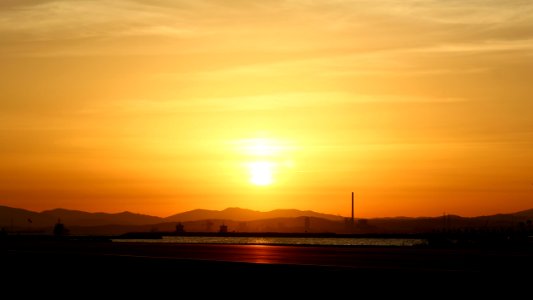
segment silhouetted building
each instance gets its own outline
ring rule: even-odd
[[[223,224],[220,226],[219,233],[226,233],[228,232],[228,228],[227,225]]]
[[[53,232],[54,235],[57,236],[61,236],[68,235],[68,230],[63,223],[62,224],[59,218],[58,221],[54,227]]]
[[[184,227],[184,226],[180,221],[176,226],[176,233],[183,233],[185,232]]]

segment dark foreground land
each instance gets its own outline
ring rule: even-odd
[[[116,286],[118,282],[125,282],[134,287],[150,285],[164,286],[170,284],[185,287],[189,284],[201,284],[207,287],[218,285],[230,286],[251,282],[256,285],[275,287],[279,285],[289,285],[294,288],[301,284],[315,287],[348,282],[362,286],[367,282],[385,284],[402,281],[418,284],[422,282],[441,286],[458,284],[471,285],[473,281],[512,282],[519,284],[524,280],[529,281],[533,278],[533,251],[531,247],[511,248],[433,248],[399,247],[325,247],[233,245],[166,244],[162,243],[117,243],[102,241],[44,240],[17,240],[0,241],[0,258],[2,283],[19,283],[55,285],[89,285],[93,287],[103,285]]]

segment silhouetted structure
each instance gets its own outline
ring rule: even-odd
[[[206,232],[211,232],[212,230],[213,222],[212,222],[209,220],[207,220],[206,223]]]
[[[68,235],[68,230],[63,223],[62,224],[59,218],[58,221],[54,227],[53,234],[56,236],[63,236]]]
[[[305,217],[304,220],[304,229],[306,233],[310,231],[310,219],[309,217]]]
[[[352,224],[354,224],[354,192],[352,192],[351,197],[351,216]]]
[[[344,224],[345,230],[350,231],[352,231],[354,223],[353,225],[353,223],[352,219],[348,217],[347,217],[345,218],[344,219]]]
[[[351,218],[345,218],[345,220],[344,221],[346,230],[350,232],[353,232],[355,224],[354,213],[354,192],[352,192],[351,195]]]
[[[220,226],[219,233],[226,233],[228,232],[228,228],[227,225],[223,224]]]
[[[448,214],[444,213],[443,216],[443,230],[446,231],[451,230],[451,216]],[[485,226],[488,226],[488,221],[489,220],[485,221]]]
[[[183,233],[185,232],[184,227],[184,226],[180,221],[176,226],[176,233]]]

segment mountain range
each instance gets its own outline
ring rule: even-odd
[[[17,226],[33,224],[31,226],[47,226],[55,224],[59,219],[64,223],[73,226],[91,226],[114,225],[145,225],[169,222],[185,222],[214,219],[238,221],[249,221],[265,219],[284,218],[292,218],[305,216],[325,219],[335,221],[342,221],[343,217],[332,215],[319,213],[311,211],[304,211],[293,209],[280,209],[267,212],[254,211],[249,209],[233,208],[228,208],[220,211],[214,210],[197,209],[176,214],[164,218],[128,212],[114,213],[92,213],[75,210],[69,210],[60,208],[38,212],[4,206],[0,206],[0,227],[11,226],[12,220]]]
[[[60,220],[70,229],[73,234],[120,234],[133,231],[173,231],[178,222],[182,223],[187,231],[217,231],[219,226],[223,224],[227,225],[230,231],[249,232],[302,232],[306,230],[313,232],[334,232],[341,233],[346,232],[347,226],[344,218],[340,216],[309,211],[304,211],[293,209],[280,209],[267,212],[263,212],[239,208],[228,208],[220,211],[214,210],[197,209],[177,214],[164,218],[128,212],[114,213],[91,213],[82,211],[62,209],[56,209],[37,212],[4,206],[0,206],[0,227],[10,230],[50,232],[52,227]],[[468,218],[454,215],[435,217],[428,217],[410,218],[406,217],[384,218],[377,218],[366,220],[356,219],[356,231],[363,233],[408,233],[425,232],[446,227],[451,228],[474,228],[487,227],[496,228],[516,226],[521,222],[525,225],[533,219],[533,209],[508,214],[501,214]]]

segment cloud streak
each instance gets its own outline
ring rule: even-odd
[[[521,29],[530,38],[532,21],[528,18],[533,12],[533,5],[525,1],[515,1],[503,4],[499,1],[475,1],[380,1],[378,5],[373,1],[277,1],[262,5],[252,4],[241,1],[233,1],[221,3],[214,1],[126,1],[83,1],[39,1],[7,2],[3,4],[5,9],[0,12],[0,36],[8,41],[17,42],[59,41],[85,39],[95,39],[94,50],[89,44],[86,50],[88,54],[101,51],[96,46],[110,38],[153,37],[179,39],[204,39],[215,50],[247,47],[246,43],[237,43],[227,40],[233,38],[249,38],[255,35],[267,38],[277,34],[283,43],[268,43],[266,50],[290,50],[294,48],[320,48],[326,45],[311,42],[312,38],[327,35],[335,37],[351,35],[353,39],[339,39],[330,44],[331,47],[356,46],[360,40],[364,47],[412,47],[414,43],[426,47],[439,41],[443,43],[488,42],[502,43],[513,38],[500,33],[515,28]],[[123,55],[132,49],[126,46],[115,50]],[[176,51],[183,43],[176,42],[168,45]],[[200,43],[191,48],[199,51],[204,44]],[[215,43],[226,39],[226,46]],[[258,47],[266,46],[257,38]],[[295,38],[301,42],[296,44],[289,42]],[[150,50],[157,52],[158,45]],[[384,37],[383,33],[395,33]],[[415,27],[417,35],[413,35]]]

